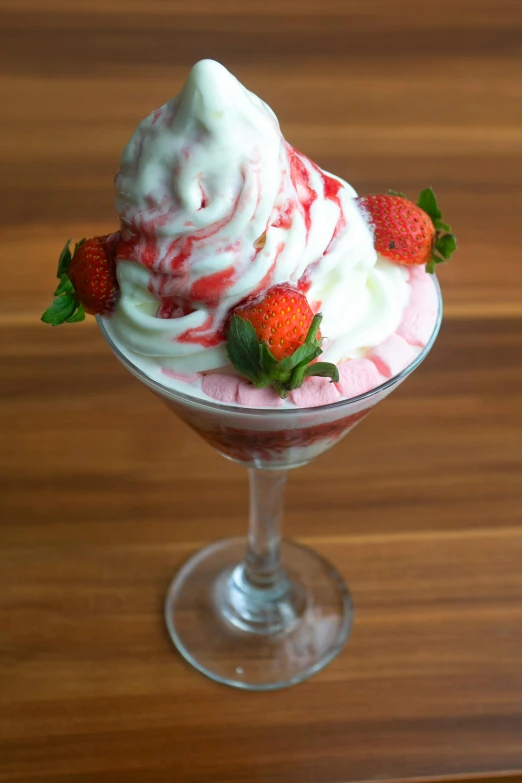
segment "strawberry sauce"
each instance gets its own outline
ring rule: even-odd
[[[221,298],[227,289],[233,283],[235,275],[235,267],[231,266],[223,270],[199,279],[192,286],[190,293],[191,300],[195,302],[202,302]]]
[[[353,427],[371,412],[371,407],[330,422],[288,429],[258,430],[232,427],[221,423],[219,414],[195,413],[189,412],[186,408],[169,402],[179,416],[213,447],[233,460],[248,464],[261,461],[267,463],[281,463],[292,449],[306,449],[323,444],[325,450],[339,440]],[[295,460],[295,452],[290,459]]]
[[[187,344],[188,343],[199,344],[206,348],[212,348],[219,344],[223,339],[222,331],[217,332],[214,328],[214,320],[212,316],[208,316],[206,320],[201,326],[189,329],[178,337],[178,342]]]
[[[299,201],[298,203],[303,214],[307,233],[308,236],[312,226],[311,213],[312,205],[317,198],[317,193],[310,187],[309,180],[309,175],[305,165],[304,160],[308,160],[287,143],[285,142],[289,161],[291,178],[296,190]]]

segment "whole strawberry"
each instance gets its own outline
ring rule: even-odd
[[[280,284],[269,289],[262,299],[239,306],[235,309],[234,313],[252,324],[259,340],[267,343],[273,356],[278,360],[291,356],[300,345],[304,343],[308,331],[313,319],[314,315],[306,298],[302,293],[289,284]]]
[[[254,301],[247,301],[235,308],[228,328],[227,339],[227,353],[234,367],[258,387],[273,386],[284,399],[289,391],[299,387],[306,377],[313,375],[327,377],[336,382],[340,378],[335,364],[314,362],[322,352],[321,346],[322,338],[319,329],[322,318],[320,314],[314,315],[304,294],[289,284],[282,284],[269,289],[263,297]]]
[[[433,273],[437,264],[449,259],[456,248],[456,239],[448,225],[442,221],[442,216],[434,192],[430,187],[421,192],[417,205],[410,201],[402,194],[391,191],[389,195],[371,195],[358,198],[358,204],[367,216],[374,231],[374,247],[380,254],[401,265],[425,265],[428,272]]]
[[[111,314],[119,297],[119,288],[115,268],[114,253],[116,242],[116,235],[108,235],[79,241],[76,245],[72,257],[69,248],[70,240],[68,240],[59,258],[57,276],[60,282],[54,294],[55,298],[52,304],[43,314],[41,320],[53,326],[80,321],[85,318],[85,313],[96,315]]]

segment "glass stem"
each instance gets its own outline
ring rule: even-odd
[[[281,562],[281,524],[287,471],[249,469],[250,489],[250,517],[245,558],[232,571],[225,569],[216,584],[215,599],[219,614],[240,630],[267,636],[287,632],[302,614],[306,606],[306,593],[301,585],[291,580]]]
[[[250,497],[249,527],[244,572],[245,579],[252,587],[269,591],[281,589],[286,580],[280,561],[281,523],[287,474],[287,471],[249,469]]]

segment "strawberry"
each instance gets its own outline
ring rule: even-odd
[[[115,269],[114,252],[117,239],[117,234],[80,240],[76,245],[72,257],[69,248],[70,240],[68,240],[60,256],[57,275],[60,282],[54,294],[55,298],[52,304],[43,314],[41,320],[53,326],[84,320],[86,312],[95,315],[109,314],[113,311],[119,295],[119,288]]]
[[[278,360],[292,355],[299,346],[303,343],[314,316],[306,297],[299,291],[289,284],[282,284],[270,288],[262,299],[236,307],[235,314],[250,322],[254,328],[259,341],[265,341],[268,345],[273,356]]]
[[[434,192],[430,187],[421,192],[417,205],[410,201],[401,193],[390,191],[389,195],[371,195],[358,198],[357,202],[367,216],[374,231],[374,247],[380,254],[402,265],[426,265],[426,271],[433,273],[437,264],[449,259],[456,248],[456,239],[448,225],[442,221],[442,216]]]
[[[289,391],[299,387],[306,377],[314,375],[332,378],[335,383],[339,378],[337,367],[333,364],[315,361],[322,352],[321,346],[322,338],[319,329],[322,318],[320,314],[314,315],[304,294],[289,284],[282,284],[270,288],[261,299],[242,303],[234,309],[227,331],[227,353],[234,367],[257,387],[273,386],[284,400]]]

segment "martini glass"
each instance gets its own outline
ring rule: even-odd
[[[437,337],[442,316],[442,302],[439,285],[435,279],[439,303],[438,317],[427,345],[409,366],[380,386],[356,397],[314,408],[272,409],[237,407],[200,399],[174,390],[150,378],[114,342],[106,323],[98,317],[100,329],[118,359],[171,409],[222,455],[247,467],[250,484],[250,508],[247,537],[220,540],[195,553],[174,577],[166,596],[165,619],[172,642],[187,661],[206,676],[218,682],[246,690],[272,690],[296,684],[323,668],[341,651],[349,636],[354,611],[349,591],[337,569],[311,549],[281,539],[281,525],[287,471],[306,464],[336,444],[380,402],[409,376],[428,354]]]

